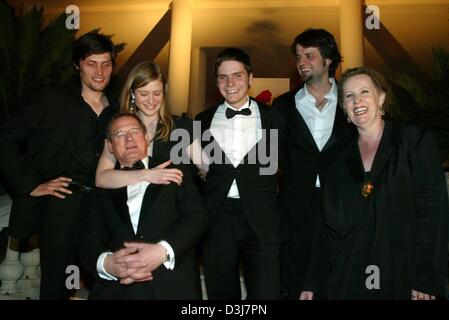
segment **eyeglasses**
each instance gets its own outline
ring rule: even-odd
[[[142,133],[142,129],[140,128],[135,127],[128,130],[119,130],[111,134],[111,137],[118,139],[125,139],[128,133],[132,135],[133,136],[135,136],[141,133]]]

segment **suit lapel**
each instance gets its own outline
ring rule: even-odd
[[[329,148],[334,144],[337,142],[339,135],[343,130],[345,125],[345,118],[343,112],[339,106],[337,104],[335,114],[334,123],[331,135],[322,150],[322,152]]]
[[[296,93],[293,93],[290,98],[289,105],[290,113],[288,121],[292,121],[292,125],[289,125],[290,131],[290,136],[295,140],[297,144],[302,145],[307,145],[316,152],[320,152],[311,133],[305,121],[300,113],[297,108],[295,98]]]
[[[141,223],[148,215],[154,201],[157,197],[162,188],[163,185],[155,184],[151,184],[146,188],[139,216],[138,231],[139,234]],[[150,169],[155,167],[165,161],[163,159],[159,159],[155,157],[149,157],[148,164],[148,168]]]
[[[129,228],[134,233],[131,220],[130,218],[129,209],[127,205],[127,189],[128,188],[124,187],[122,188],[109,190],[112,201],[120,217]]]
[[[351,176],[356,183],[363,183],[364,179],[364,170],[362,161],[360,155],[357,139],[352,142],[352,146],[350,147],[351,151],[347,159],[346,160],[346,164],[348,168],[348,170]]]
[[[162,185],[150,184],[147,188],[145,192],[144,198],[142,204],[140,214],[139,216],[138,231],[137,233],[140,233],[140,229],[143,221],[147,218],[148,215],[151,215],[150,211],[154,202],[162,188]]]
[[[385,125],[380,143],[374,159],[371,171],[374,185],[375,185],[378,180],[380,174],[388,162],[389,159],[399,140],[399,133],[397,127],[393,126],[391,122],[385,122]]]
[[[380,174],[386,165],[395,147],[399,140],[399,133],[396,128],[390,122],[386,122],[380,143],[379,144],[373,163],[371,170],[372,181],[375,186]],[[354,139],[351,147],[352,151],[346,161],[348,169],[355,182],[364,182],[364,169],[363,164],[358,146],[358,139]]]
[[[255,105],[256,105],[259,111],[261,120],[261,128],[267,130],[271,128],[271,119],[268,113],[268,107],[262,104],[257,103],[257,102],[253,99],[250,100],[254,101],[251,103],[256,103]]]
[[[203,118],[201,119],[202,131],[203,132],[209,129],[210,129],[213,118],[219,106],[220,105],[215,105],[217,106],[212,107],[203,114]]]
[[[244,165],[250,163],[249,159],[258,159],[257,157],[258,153],[257,152],[258,148],[261,148],[260,144],[265,142],[265,146],[261,150],[269,150],[270,136],[269,131],[272,127],[271,122],[272,119],[269,114],[268,106],[260,103],[251,98],[250,98],[259,111],[261,124],[262,134],[261,139],[258,140],[245,155],[240,162],[238,166]],[[227,155],[223,152],[224,156]]]

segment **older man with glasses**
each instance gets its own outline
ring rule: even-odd
[[[205,230],[205,212],[189,171],[184,166],[177,166],[183,173],[183,181],[181,185],[174,183],[163,185],[150,184],[146,181],[118,189],[96,191],[87,226],[86,236],[81,247],[81,259],[88,270],[94,274],[97,280],[88,299],[201,299],[199,266],[195,260],[195,248],[199,243]],[[128,170],[152,168],[158,165],[153,158],[147,156],[149,139],[144,125],[136,115],[126,113],[114,116],[107,129],[107,147],[117,160],[117,168]]]

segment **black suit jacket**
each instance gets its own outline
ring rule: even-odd
[[[215,228],[215,224],[218,220],[219,213],[223,206],[230,188],[234,179],[236,179],[242,204],[250,224],[256,234],[262,241],[274,243],[279,242],[279,215],[276,207],[277,187],[276,174],[264,175],[260,173],[260,168],[267,168],[270,164],[262,164],[257,154],[261,147],[269,152],[271,143],[276,143],[270,139],[269,130],[274,128],[270,108],[257,102],[260,113],[261,125],[265,136],[247,154],[239,165],[235,168],[229,160],[225,160],[226,156],[212,136],[209,142],[203,135],[202,144],[206,152],[214,145],[214,150],[219,153],[220,163],[214,163],[210,164],[204,188],[204,201],[211,229]],[[196,120],[200,120],[202,133],[210,129],[212,120],[219,105],[215,105],[196,116]],[[250,164],[248,159],[256,159],[255,163]],[[218,156],[213,151],[213,157]]]
[[[127,205],[127,187],[113,190],[101,190],[95,195],[86,233],[80,251],[80,258],[91,273],[97,276],[97,281],[88,299],[201,299],[201,294],[199,272],[199,268],[195,261],[195,248],[199,243],[206,229],[205,214],[198,192],[193,184],[189,171],[182,167],[177,167],[183,171],[183,183],[179,186],[173,183],[166,185],[157,185],[151,184],[147,187],[142,205],[138,226],[137,233],[133,230]],[[101,253],[108,251],[113,252],[123,247],[124,241],[139,241],[151,243],[155,243],[165,239],[172,247],[175,254],[175,270],[168,270],[162,265],[153,272],[154,280],[125,286],[115,281],[104,280],[99,277],[96,268],[97,260]],[[154,166],[158,163],[150,163],[150,167]]]
[[[387,122],[372,166],[370,180],[373,188],[369,197],[365,198],[361,196],[362,185],[367,181],[356,140],[349,144],[329,169],[328,182],[325,187],[323,224],[320,229],[315,243],[305,289],[333,299],[410,299],[412,289],[438,296],[444,296],[447,283],[447,255],[449,228],[449,209],[446,183],[441,164],[441,157],[435,139],[430,132],[416,126]],[[365,268],[369,265],[376,265],[380,271],[380,288],[376,290],[366,290],[365,281],[370,274],[365,273]]]
[[[319,174],[321,186],[324,186],[329,165],[354,136],[355,130],[353,125],[348,125],[346,118],[341,108],[337,105],[332,133],[329,139],[320,152],[303,118],[296,108],[295,95],[301,88],[285,93],[273,101],[273,113],[275,121],[275,125],[279,130],[279,141],[280,149],[279,160],[282,173],[280,192],[280,201],[289,229],[293,229],[301,223],[305,218],[315,216],[314,208],[316,207],[311,201],[315,192],[316,175]]]

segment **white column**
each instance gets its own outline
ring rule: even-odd
[[[346,69],[365,65],[364,64],[364,40],[363,31],[364,25],[362,19],[363,18],[362,11],[362,0],[340,0],[340,49],[343,57],[342,68],[342,72]]]
[[[190,82],[190,95],[188,112],[193,116],[195,116],[199,113],[205,109],[206,81],[207,74],[206,70],[207,66],[207,56],[205,50],[200,48],[195,48],[197,49],[192,50],[192,59]]]
[[[170,45],[169,53],[168,90],[168,102],[172,113],[178,115],[188,111],[191,53],[192,31],[192,16],[193,0],[173,0],[171,4],[172,15],[171,22]]]

